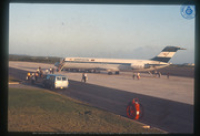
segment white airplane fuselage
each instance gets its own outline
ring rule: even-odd
[[[54,65],[58,66],[58,69],[61,70],[64,68],[65,69],[74,69],[78,71],[82,70],[89,71],[98,71],[105,70],[109,73],[115,72],[117,74],[121,71],[131,71],[136,72],[151,71],[166,67],[170,65],[169,61],[178,50],[186,50],[183,48],[178,47],[180,46],[166,46],[158,55],[151,59],[147,60],[143,60],[123,59],[113,59],[99,58],[95,58],[75,57],[71,57],[63,59],[61,63],[57,63]]]
[[[73,58],[65,58],[63,63],[63,67],[66,69],[82,69],[101,70],[106,70],[109,72],[129,71],[134,71],[132,72],[141,71],[149,71],[162,68],[167,66],[170,64],[168,63],[163,62],[148,60],[141,60],[117,59],[113,59],[95,58],[81,58],[75,57]]]

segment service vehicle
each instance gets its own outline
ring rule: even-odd
[[[44,75],[42,83],[44,87],[52,89],[67,89],[69,86],[69,82],[67,76],[58,74],[46,74],[48,75]]]

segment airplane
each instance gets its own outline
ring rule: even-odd
[[[182,48],[178,46],[166,46],[158,55],[151,59],[147,60],[143,60],[123,59],[114,59],[100,58],[96,58],[76,57],[68,57],[63,59],[60,63],[58,62],[54,64],[54,65],[58,67],[59,70],[65,69],[70,70],[82,71],[87,72],[85,71],[92,72],[99,72],[103,70],[108,72],[109,76],[110,75],[114,73],[119,75],[120,71],[124,71],[129,72],[127,71],[137,72],[141,72],[157,70],[165,67],[170,65],[172,63],[168,63],[169,61],[174,55],[178,50],[187,50],[184,48]]]

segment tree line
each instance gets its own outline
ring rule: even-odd
[[[53,63],[60,62],[60,59],[62,58],[58,57],[49,57],[35,56],[21,55],[17,55],[9,54],[9,61],[21,61],[32,62],[47,63]]]

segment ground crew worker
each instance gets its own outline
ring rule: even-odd
[[[40,72],[39,67],[36,72],[39,73]]]
[[[81,82],[85,82],[85,77],[84,73],[82,73],[82,77]]]
[[[154,76],[156,77],[158,73],[156,70],[154,73],[155,75]]]
[[[35,82],[35,77],[34,73],[32,73],[31,78],[31,83],[34,84]]]
[[[36,72],[35,78],[36,82],[38,80],[38,76],[39,76],[38,72]]]
[[[87,74],[83,73],[82,76],[81,83],[82,81],[86,83],[87,78]]]
[[[41,77],[41,67],[39,65],[39,77]]]
[[[159,71],[158,73],[158,77],[160,78],[161,77],[161,73]]]
[[[169,71],[167,74],[167,78],[169,79]]]
[[[143,107],[139,102],[138,98],[133,98],[135,99],[132,99],[131,103],[130,101],[126,109],[127,116],[132,119],[133,119],[137,120],[143,116]]]
[[[52,69],[51,66],[49,70],[50,74],[52,73]]]
[[[60,72],[61,65],[59,65],[58,69],[57,67],[57,72]]]
[[[140,73],[137,73],[137,78],[139,81],[140,77]]]
[[[136,74],[134,72],[133,75],[133,79],[135,79]]]
[[[47,70],[46,68],[45,73],[48,74],[49,72],[48,68]]]
[[[53,67],[52,70],[52,74],[54,74],[55,69]]]
[[[88,79],[87,74],[85,74],[85,83]]]
[[[29,71],[27,74],[27,77],[26,77],[29,82],[30,78],[31,75]]]
[[[40,73],[40,78],[44,77],[43,76],[43,72],[41,68]]]

